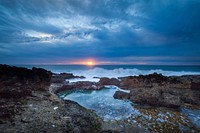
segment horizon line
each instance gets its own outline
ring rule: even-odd
[[[124,65],[129,66],[200,66],[200,64],[96,64],[89,67],[100,66],[120,66]],[[65,66],[63,65],[76,66],[87,66],[89,65],[79,64],[68,64],[52,63],[22,63],[16,64],[18,63],[11,64],[13,63],[0,63],[0,65],[7,65],[18,66],[22,65],[20,66],[27,65],[31,65],[29,66],[34,65],[32,66],[36,65],[37,66],[48,65],[46,66],[50,65],[48,66],[54,65],[63,66],[61,65]]]

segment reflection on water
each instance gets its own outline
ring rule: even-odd
[[[97,115],[99,115],[104,121],[117,120],[123,120],[127,122],[128,123],[136,124],[154,132],[172,132],[170,131],[179,132],[200,132],[200,110],[193,110],[184,108],[180,111],[167,108],[149,107],[145,106],[137,105],[134,104],[129,101],[114,99],[113,96],[116,91],[121,89],[118,88],[114,86],[108,86],[107,88],[100,90],[88,91],[90,90],[67,91],[59,93],[60,98],[64,99],[65,100],[70,100],[74,101],[87,108],[95,111]]]

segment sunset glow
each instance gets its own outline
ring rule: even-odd
[[[90,61],[88,61],[87,64],[89,66],[93,66],[94,64],[94,62]]]
[[[69,64],[80,65],[93,66],[98,64],[97,61],[96,61],[93,59],[82,59],[84,60],[74,61],[69,63]]]

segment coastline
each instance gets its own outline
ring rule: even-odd
[[[42,131],[51,132],[117,132],[123,129],[110,129],[115,127],[120,124],[112,123],[102,124],[102,120],[93,112],[87,109],[72,101],[62,101],[56,94],[61,91],[74,89],[93,90],[98,90],[107,85],[114,85],[127,90],[130,90],[130,93],[118,92],[114,95],[115,98],[126,99],[146,105],[166,107],[169,108],[177,108],[188,105],[192,106],[199,106],[200,90],[199,91],[200,80],[200,76],[195,75],[185,76],[166,77],[155,73],[153,74],[142,76],[131,76],[118,79],[114,78],[100,78],[99,82],[96,83],[88,81],[81,81],[73,83],[66,82],[66,79],[81,78],[85,77],[78,77],[68,73],[54,74],[43,69],[34,68],[31,70],[25,68],[21,68],[5,66],[1,66],[0,73],[1,71],[1,88],[0,93],[3,99],[1,99],[1,109],[6,110],[1,113],[1,120],[0,131],[7,132],[14,132],[18,131],[31,132],[35,131],[38,132]],[[140,128],[135,125],[129,125],[126,129],[128,133],[132,128],[139,132],[149,132],[141,128]],[[105,127],[111,127],[106,130],[101,129],[103,124],[105,129]],[[190,94],[185,96],[179,94]],[[8,105],[13,104],[12,108]],[[12,113],[5,114],[10,111]],[[20,98],[16,93],[20,95]],[[6,96],[12,94],[8,97]]]
[[[100,119],[92,112],[82,107],[76,103],[71,101],[63,101],[56,96],[51,90],[49,92],[51,73],[43,69],[37,69],[35,68],[31,70],[30,69],[5,66],[0,65],[0,69],[1,77],[0,84],[1,88],[0,92],[1,98],[0,128],[0,132],[10,133],[11,132],[61,132],[100,132],[101,128]],[[21,95],[16,97],[16,92]]]

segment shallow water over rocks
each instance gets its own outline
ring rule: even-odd
[[[72,90],[61,92],[57,95],[61,98],[65,100],[70,100],[74,101],[78,103],[82,106],[95,111],[97,115],[101,117],[105,121],[115,121],[122,120],[128,123],[136,124],[147,129],[151,131],[158,132],[168,132],[172,131],[179,132],[200,132],[200,110],[198,109],[193,110],[188,108],[183,108],[180,110],[176,110],[167,108],[159,107],[143,106],[135,104],[129,101],[123,100],[114,99],[113,96],[115,92],[119,90],[124,91],[119,88],[114,86],[108,86],[101,90]]]
[[[114,93],[118,90],[120,89],[111,85],[110,88],[106,88],[101,90],[87,91],[86,90],[70,91],[63,92],[59,94],[62,99],[66,100],[70,100],[75,101],[84,107],[88,108],[89,109],[94,110],[97,114],[98,115],[106,121],[111,120],[118,120],[125,119],[129,117],[133,114],[139,114],[139,111],[136,109],[132,108],[132,103],[129,101],[120,100],[116,99],[113,98]]]

